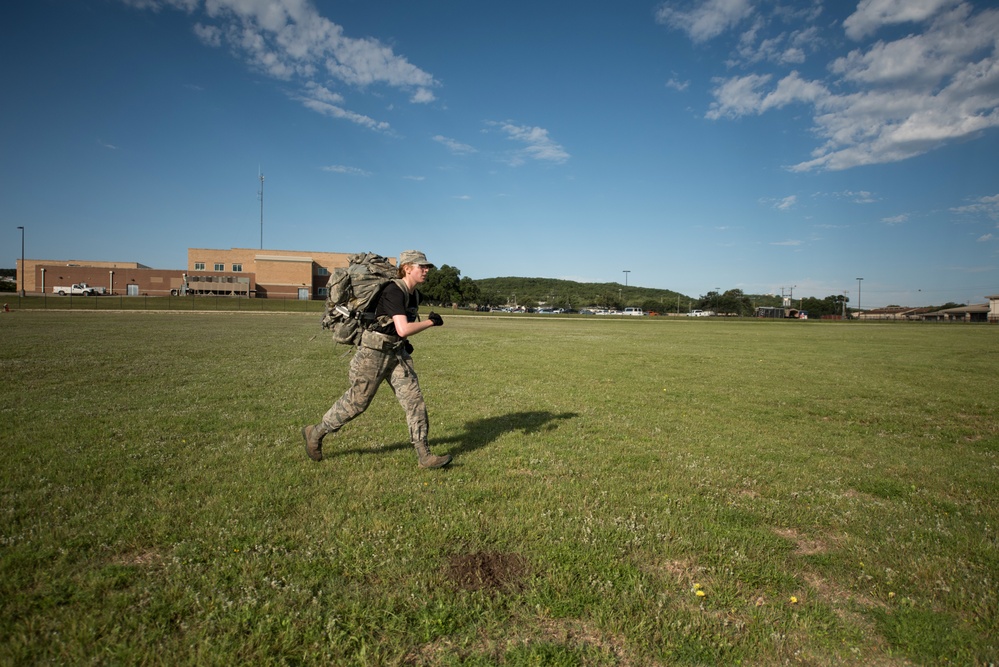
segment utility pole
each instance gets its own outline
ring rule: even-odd
[[[858,303],[857,307],[858,311],[858,318],[859,316],[859,312],[861,309],[861,285],[863,278],[857,278],[858,284]]]
[[[625,275],[625,287],[629,286],[628,285],[628,275],[630,272],[630,270],[623,270],[623,272]]]
[[[20,284],[21,290],[21,297],[25,297],[25,270],[24,247],[25,230],[24,226],[18,226],[18,228],[21,232],[21,280]]]
[[[264,211],[264,183],[265,177],[259,169],[258,170],[260,185],[260,189],[258,193],[260,204],[260,249],[263,250],[263,233]]]

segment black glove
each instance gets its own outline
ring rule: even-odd
[[[403,346],[406,353],[412,354],[414,350],[414,348],[412,344],[407,340],[406,339]]]
[[[442,316],[434,312],[429,312],[428,319],[433,322],[434,326],[440,327],[443,326],[443,321]]]

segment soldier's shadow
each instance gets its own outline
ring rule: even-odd
[[[456,446],[444,449],[453,455],[459,455],[479,449],[493,442],[505,433],[520,431],[525,435],[554,430],[558,427],[558,422],[578,417],[578,413],[554,413],[547,411],[529,411],[484,418],[467,422],[463,433],[444,438],[431,438],[431,446],[456,444]]]
[[[449,453],[456,456],[477,450],[490,444],[506,433],[521,431],[525,435],[554,430],[558,427],[558,422],[578,417],[578,413],[567,412],[563,413],[555,413],[548,411],[528,411],[495,416],[470,421],[465,424],[464,431],[458,434],[442,438],[431,438],[429,443],[433,448],[442,447],[438,453]],[[360,448],[339,452],[340,454],[355,453],[366,454],[400,450],[412,447],[411,443],[398,443],[377,448]],[[449,448],[445,445],[456,445]]]

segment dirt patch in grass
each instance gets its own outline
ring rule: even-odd
[[[126,566],[153,567],[160,565],[163,561],[163,557],[161,553],[151,549],[141,550],[128,552],[116,555],[112,560],[113,564]]]
[[[828,550],[828,545],[822,540],[803,537],[798,531],[791,528],[775,528],[773,532],[779,536],[793,542],[796,546],[795,553],[799,555],[814,555],[823,553]]]
[[[673,582],[683,587],[691,586],[697,579],[699,573],[703,572],[703,567],[697,565],[690,560],[672,560],[656,561],[645,559],[637,563],[638,567],[647,573],[664,580]]]
[[[530,570],[525,559],[517,554],[493,552],[477,552],[452,556],[448,562],[449,577],[454,584],[463,590],[474,591],[482,590],[491,591],[520,591],[530,574]]]

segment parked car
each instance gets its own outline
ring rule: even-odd
[[[86,283],[77,283],[70,286],[57,286],[53,287],[53,293],[63,296],[68,295],[83,295],[88,296],[105,294],[105,287],[99,287],[91,286]]]
[[[694,310],[687,314],[691,317],[704,317],[713,316],[715,313],[712,311]]]

